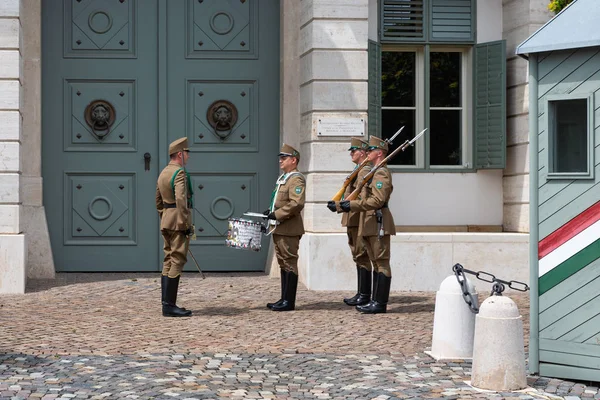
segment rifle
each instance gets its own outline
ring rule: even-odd
[[[427,128],[422,131],[411,140],[407,140],[401,145],[397,148],[380,162],[371,169],[371,170],[364,178],[361,182],[359,182],[355,189],[345,200],[351,201],[356,199],[360,193],[363,187],[368,181],[372,179],[376,171],[383,166],[397,154],[401,151],[403,151],[408,147],[414,143],[418,138],[424,134]]]
[[[351,174],[346,177],[343,184],[341,189],[333,196],[332,201],[340,201],[342,198],[347,188],[356,178],[361,169],[366,166],[370,162],[367,157],[363,162],[354,169]],[[391,138],[383,140],[391,145],[393,141],[401,132],[405,128],[402,126]]]

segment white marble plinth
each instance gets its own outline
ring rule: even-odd
[[[0,235],[0,294],[22,294],[25,292],[26,277],[26,269],[27,255],[25,239],[25,235],[20,234],[14,235]]]
[[[392,291],[436,291],[442,282],[452,271],[452,265],[459,263],[469,270],[483,270],[504,279],[529,282],[528,251],[528,234],[501,233],[401,233],[392,237],[391,244]],[[345,233],[306,233],[300,242],[299,263],[300,280],[311,290],[356,290],[356,270],[351,257]],[[491,291],[491,286],[479,281],[477,287],[483,292]]]

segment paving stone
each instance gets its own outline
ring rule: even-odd
[[[348,293],[308,291],[299,287],[296,312],[276,313],[265,308],[264,303],[279,298],[279,281],[260,274],[208,274],[204,281],[195,274],[184,274],[180,284],[179,304],[193,311],[193,317],[183,319],[163,318],[160,309],[160,282],[158,274],[59,274],[53,281],[29,281],[26,295],[0,295],[0,310],[12,312],[0,314],[0,398],[59,399],[105,399],[118,398],[141,399],[288,399],[413,399],[436,398],[458,399],[539,398],[599,398],[598,385],[532,376],[528,377],[529,392],[482,392],[470,386],[471,364],[463,361],[437,362],[423,353],[431,344],[435,293],[391,293],[388,313],[374,316],[361,315],[340,301]],[[511,294],[523,316],[526,347],[528,340],[528,294]]]

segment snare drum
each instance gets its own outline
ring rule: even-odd
[[[260,251],[261,247],[262,232],[261,231],[261,223],[243,219],[232,218],[228,220],[229,228],[225,246],[241,249]]]

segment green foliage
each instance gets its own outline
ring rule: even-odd
[[[557,14],[569,4],[574,0],[551,0],[547,8],[556,14]]]

